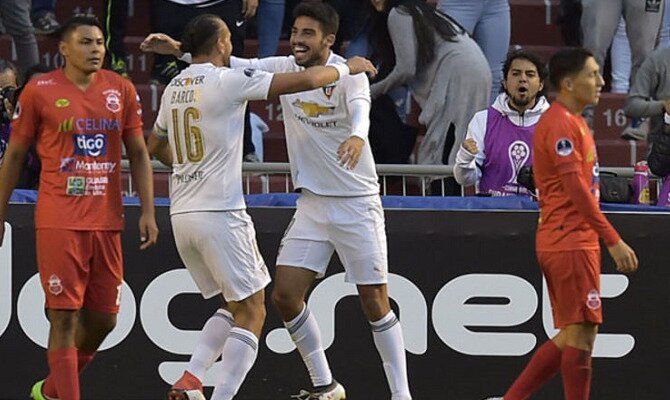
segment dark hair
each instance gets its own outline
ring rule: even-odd
[[[4,73],[5,71],[9,70],[13,72],[15,76],[17,81],[17,85],[18,85],[18,81],[20,77],[19,74],[17,67],[11,62],[7,60],[0,58],[0,73]]]
[[[525,50],[522,48],[518,47],[509,51],[503,64],[503,81],[507,78],[508,73],[514,60],[520,59],[525,60],[531,63],[536,67],[539,78],[542,83],[547,79],[549,73],[546,64],[534,53]],[[544,87],[538,94],[538,96],[544,94],[546,87]],[[501,82],[501,91],[505,91],[504,87]]]
[[[195,56],[205,55],[211,52],[220,35],[221,24],[224,24],[220,17],[212,14],[201,14],[190,20],[185,27],[181,40],[181,46],[180,48],[182,52],[188,52]]]
[[[588,58],[594,56],[589,50],[578,47],[570,47],[559,50],[551,58],[549,64],[549,77],[550,81],[556,90],[560,90],[560,83],[565,77],[576,74],[582,70]]]
[[[65,40],[67,35],[69,34],[80,26],[93,26],[98,27],[104,34],[104,30],[98,19],[94,15],[86,14],[77,14],[72,17],[63,23],[57,33],[57,35],[61,42]]]
[[[373,50],[373,58],[380,63],[380,69],[377,79],[383,79],[394,67],[396,62],[393,46],[388,29],[388,17],[391,10],[396,7],[400,13],[411,15],[413,22],[415,38],[418,46],[416,70],[433,61],[436,44],[435,39],[435,34],[447,41],[455,42],[459,34],[466,34],[466,30],[451,17],[426,4],[424,0],[388,0],[386,8],[383,12],[371,11],[373,15],[369,41]]]
[[[330,5],[324,2],[304,2],[297,5],[294,9],[293,14],[294,20],[302,16],[314,19],[319,22],[324,35],[337,34],[339,27],[339,16],[336,10]]]

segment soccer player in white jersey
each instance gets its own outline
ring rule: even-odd
[[[212,395],[213,400],[233,399],[256,358],[259,336],[265,319],[264,290],[270,279],[266,266],[258,250],[252,221],[246,212],[242,191],[241,171],[244,109],[248,100],[258,100],[283,94],[318,88],[332,83],[350,73],[375,72],[369,61],[358,57],[338,66],[310,68],[297,73],[273,74],[253,69],[228,69],[231,50],[230,33],[224,22],[217,16],[206,14],[194,18],[185,29],[181,47],[193,55],[193,64],[173,79],[164,91],[153,135],[149,139],[150,152],[166,164],[173,167],[170,211],[175,239],[180,256],[205,299],[222,294],[225,304],[206,323],[195,351],[185,373],[168,394],[169,400],[202,399],[202,381],[206,370],[218,355],[223,354],[223,369]]]
[[[362,75],[344,77],[332,84],[318,89],[280,96],[283,112],[288,152],[294,186],[301,191],[296,212],[280,246],[272,299],[302,357],[314,386],[308,398],[340,400],[346,397],[345,390],[332,376],[324,351],[317,322],[305,304],[306,293],[316,279],[323,276],[333,252],[337,251],[345,269],[345,280],[356,284],[365,314],[370,323],[375,344],[381,357],[393,400],[411,399],[406,370],[406,359],[402,332],[398,319],[391,309],[387,291],[387,249],[384,216],[379,195],[378,179],[368,140],[370,97],[368,80]],[[340,21],[333,7],[320,3],[300,3],[295,10],[291,36],[292,56],[248,60],[231,57],[231,66],[275,72],[301,71],[308,67],[322,65],[338,65],[346,61],[331,51]],[[141,45],[142,50],[183,55],[176,41],[162,34],[152,34]]]

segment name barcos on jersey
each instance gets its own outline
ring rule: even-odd
[[[171,95],[170,104],[181,104],[197,102],[200,96],[200,91],[195,88],[191,88],[192,86],[203,85],[205,76],[203,74],[195,77],[177,78],[172,80],[169,86],[172,87],[182,87],[186,90],[175,90]]]

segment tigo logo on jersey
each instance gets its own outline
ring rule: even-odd
[[[86,135],[74,134],[73,138],[75,150],[75,155],[97,157],[106,154],[106,146],[107,148],[106,137],[104,134]]]
[[[573,148],[574,148],[573,144],[569,139],[565,138],[561,138],[556,142],[555,149],[557,154],[564,157],[569,155],[573,152]]]
[[[58,108],[65,108],[69,106],[70,104],[69,100],[65,98],[60,98],[55,101],[55,106]]]
[[[61,133],[69,132],[73,130],[74,126],[74,117],[70,117],[70,118],[63,121],[59,124],[58,132]]]

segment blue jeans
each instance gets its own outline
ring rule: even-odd
[[[257,28],[259,45],[258,54],[259,58],[267,57],[276,55],[280,38],[284,18],[285,6],[285,0],[260,0],[257,12]]]
[[[470,33],[478,44],[488,61],[492,75],[491,103],[501,90],[502,72],[502,67],[510,45],[511,35],[511,24],[510,7],[507,0],[439,0],[436,8],[452,17]]]
[[[632,55],[626,31],[626,24],[622,16],[612,43],[611,51],[612,69],[612,80],[611,89],[613,93],[628,93],[630,85],[630,76],[632,65]],[[658,40],[658,48],[663,48],[670,47],[670,4],[665,4],[663,18]]]

